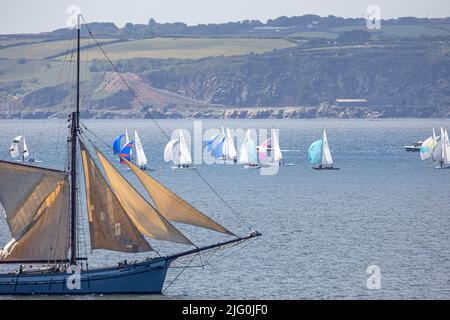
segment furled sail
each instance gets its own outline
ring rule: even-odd
[[[187,202],[152,177],[148,175],[130,162],[126,161],[127,164],[143,185],[153,200],[159,212],[168,220],[188,224],[213,230],[226,234],[233,235],[232,233],[193,207]]]
[[[114,167],[96,147],[96,152],[112,188],[117,198],[137,228],[141,233],[154,239],[163,240],[185,244],[192,244],[192,242],[187,238],[168,221],[141,195],[135,189]]]
[[[13,239],[0,252],[0,259],[5,260],[57,260],[66,259],[69,246],[69,224],[68,178],[66,173],[52,170],[0,161],[0,180],[9,182],[0,184],[0,201],[6,212],[6,219]]]
[[[333,161],[329,147],[325,130],[323,132],[323,136],[322,155],[322,165],[325,166],[331,166],[333,163]]]
[[[145,153],[143,149],[142,144],[138,135],[137,131],[135,131],[135,139],[136,157],[136,163],[140,166],[145,166],[147,163],[147,159]]]
[[[19,156],[20,155],[19,150],[19,145],[20,141],[22,138],[22,136],[18,136],[14,138],[11,145],[10,152],[11,157],[15,158]]]
[[[112,191],[83,143],[80,140],[80,144],[85,180],[86,200],[90,233],[91,249],[106,249],[116,251],[132,253],[143,252],[153,250],[150,246],[139,232]]]

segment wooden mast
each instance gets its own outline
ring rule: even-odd
[[[71,178],[71,250],[70,261],[71,265],[76,265],[77,261],[77,243],[76,239],[77,227],[77,156],[77,143],[79,128],[79,113],[80,91],[80,37],[81,27],[80,23],[81,15],[78,15],[77,28],[77,76],[76,83],[77,81],[76,91],[76,111],[72,113],[71,136],[71,170],[70,174]]]

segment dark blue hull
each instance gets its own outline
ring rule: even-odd
[[[57,294],[160,294],[162,290],[170,260],[162,259],[156,259],[149,261],[117,267],[92,270],[88,271],[81,271],[79,279],[79,286],[67,285],[73,278],[67,279],[72,275],[64,272],[55,272],[37,273],[29,274],[25,273],[19,274],[0,274],[0,294],[4,295]]]

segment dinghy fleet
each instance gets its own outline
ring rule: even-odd
[[[272,128],[270,137],[257,146],[251,129],[246,130],[244,139],[238,153],[235,144],[235,137],[230,129],[222,126],[221,133],[211,136],[207,141],[206,150],[214,160],[214,164],[239,164],[248,169],[258,169],[262,166],[284,165],[283,156],[276,130]],[[436,169],[443,169],[450,168],[450,143],[448,134],[446,129],[440,128],[440,135],[437,135],[433,127],[432,135],[419,144],[414,151],[419,151],[421,160],[431,160]],[[125,164],[125,160],[130,161],[142,170],[149,170],[147,157],[140,138],[138,132],[134,130],[134,140],[130,139],[127,127],[124,133],[117,136],[112,145],[113,152],[117,157],[121,164]],[[178,129],[178,137],[169,141],[164,149],[164,161],[172,163],[171,169],[194,169],[190,150],[182,130]],[[308,148],[307,157],[314,170],[339,170],[340,168],[335,167],[326,132],[323,130],[322,138],[312,143]],[[19,162],[42,162],[31,156],[24,136],[20,135],[11,140],[10,155]],[[406,151],[412,151],[405,147]]]
[[[245,138],[239,149],[239,156],[235,144],[235,137],[230,129],[222,126],[220,134],[213,135],[208,139],[206,148],[208,153],[214,158],[214,163],[219,164],[239,164],[248,169],[259,169],[262,165],[267,166],[277,166],[284,165],[283,156],[276,130],[272,128],[270,137],[258,146],[251,134],[252,130],[248,129],[245,134]],[[125,128],[125,132],[117,136],[114,140],[112,146],[113,153],[121,164],[126,164],[126,160],[131,162],[142,170],[151,170],[147,168],[148,162],[141,140],[137,131],[134,131],[134,140],[131,140],[128,133],[128,128]],[[183,133],[183,130],[179,129],[177,138],[170,140],[164,148],[164,162],[172,162],[172,169],[194,169],[191,153]],[[324,129],[322,139],[312,143],[308,151],[308,158],[310,162],[315,170],[338,170],[339,168],[334,167],[332,158],[325,130]],[[17,158],[21,156],[17,161],[25,161],[29,156],[29,151],[24,136],[16,136],[11,143],[10,154],[12,158]],[[31,157],[30,162],[40,162]]]

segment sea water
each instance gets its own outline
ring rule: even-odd
[[[179,127],[194,132],[194,120],[158,120],[156,125],[152,120],[83,120],[85,141],[89,136],[144,196],[145,191],[129,170],[119,164],[108,148],[116,136],[128,130],[133,141],[134,129],[138,131],[149,161],[150,174],[217,221],[240,235],[246,235],[251,227],[261,232],[263,237],[190,263],[184,261],[169,270],[164,294],[155,298],[292,299],[335,299],[450,298],[450,170],[438,170],[428,161],[420,161],[418,153],[405,152],[403,146],[429,137],[434,126],[438,134],[441,125],[450,129],[450,120],[385,119],[381,120],[202,120],[203,129],[220,128],[222,124],[234,129],[279,129],[279,138],[284,160],[293,166],[282,166],[275,175],[262,175],[261,170],[245,169],[240,165],[221,165],[195,164],[196,170],[171,170],[171,165],[163,161],[163,150],[172,132]],[[2,120],[0,124],[0,159],[10,160],[9,151],[11,141],[15,136],[24,135],[32,157],[43,162],[34,164],[59,169],[64,169],[67,151],[68,122],[61,120]],[[331,152],[339,171],[313,171],[307,160],[307,149],[312,142],[321,138],[324,127],[327,131]],[[147,254],[131,256],[101,250],[90,252],[87,232],[80,235],[81,254],[90,254],[89,267],[112,265],[126,258],[130,261],[142,258]],[[199,246],[228,239],[216,233],[178,224],[176,225]],[[189,248],[148,239],[161,256]],[[0,222],[0,242],[2,246],[11,239],[3,216]],[[376,267],[379,287],[368,285],[374,275],[367,271]],[[127,298],[152,298],[156,297],[135,296]]]

